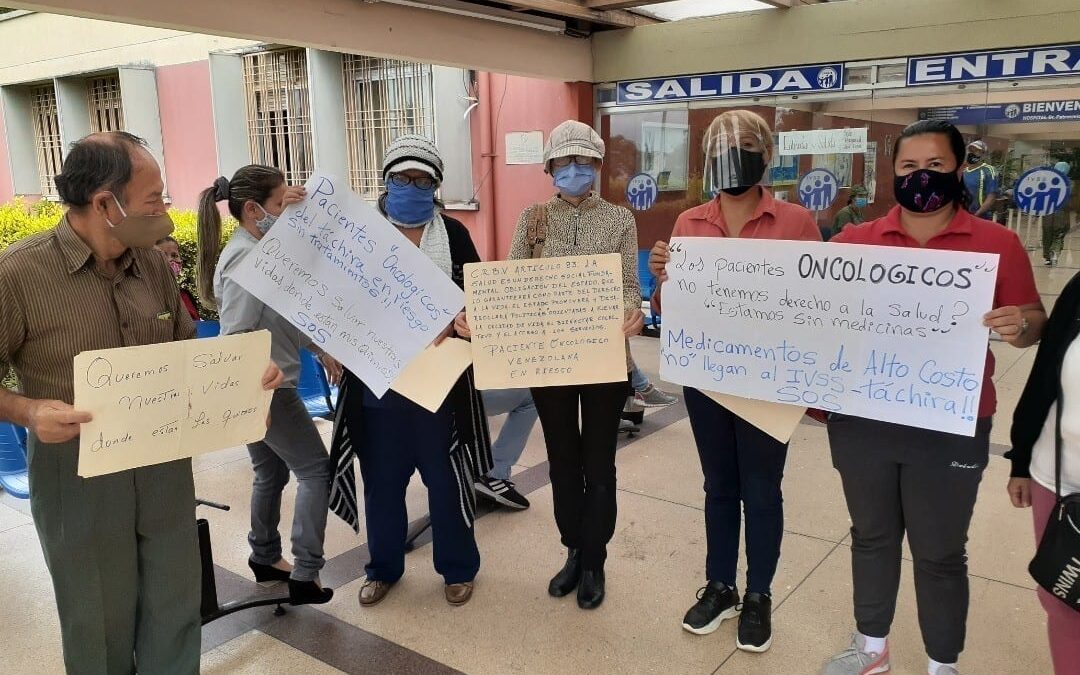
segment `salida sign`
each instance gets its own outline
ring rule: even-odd
[[[843,90],[843,64],[835,63],[800,67],[724,72],[681,77],[626,81],[617,84],[617,103],[625,105],[690,100],[727,98]]]

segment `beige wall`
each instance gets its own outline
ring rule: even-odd
[[[594,82],[825,62],[847,61],[1070,42],[1080,40],[1080,2],[1076,0],[849,0],[842,2],[803,6],[785,10],[766,10],[699,20],[660,24],[598,34],[593,37]]]
[[[589,41],[530,28],[382,3],[366,3],[361,0],[43,0],[24,2],[18,0],[4,4],[21,9],[102,19],[334,51],[406,59],[451,66],[566,81],[589,81],[592,71]],[[4,54],[12,53],[5,45]],[[49,36],[34,35],[39,40]]]
[[[51,14],[28,14],[0,22],[0,85],[44,80],[73,73],[83,73],[122,65],[147,64],[162,66],[205,60],[210,51],[253,45],[253,41],[204,35]]]

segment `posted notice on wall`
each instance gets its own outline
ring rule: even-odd
[[[462,292],[442,270],[369,204],[349,189],[347,182],[316,171],[306,185],[306,199],[287,208],[255,248],[238,264],[235,279],[246,289],[310,336],[312,340],[346,366],[380,398],[413,358],[420,354],[455,317],[465,304]]]
[[[527,165],[543,163],[544,145],[543,132],[539,131],[529,132],[510,132],[505,134],[505,161],[507,165]]]
[[[789,241],[674,237],[662,295],[664,319],[661,341],[661,377],[670,382],[742,397],[801,406],[964,435],[974,435],[988,340],[982,317],[991,309],[999,259],[993,254]]]
[[[828,129],[816,130],[780,132],[778,146],[779,156],[786,156],[808,154],[861,154],[867,151],[867,129],[863,127],[853,128]]]
[[[617,254],[530,259],[465,265],[467,314],[472,334],[473,361],[477,387],[481,389],[513,388],[615,382],[626,378],[626,352],[622,325],[624,321],[621,256]]]
[[[265,436],[267,415],[273,392],[263,390],[261,382],[270,360],[270,334],[266,330],[224,337],[82,352],[74,358],[75,409],[89,412],[94,419],[81,428],[78,475],[90,477],[172,461],[260,440]]]

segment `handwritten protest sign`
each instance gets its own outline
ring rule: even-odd
[[[93,420],[81,427],[78,475],[92,477],[193,456],[263,439],[266,432],[266,421],[272,392],[263,391],[261,381],[270,359],[270,334],[266,330],[233,336],[84,352],[74,357],[75,408],[91,413]]]
[[[624,319],[621,258],[619,253],[470,264],[465,266],[467,310],[472,336],[474,367],[478,389],[486,389],[613,382],[627,378],[625,340],[621,329]]]
[[[662,293],[664,320],[661,341],[661,376],[668,381],[743,397],[801,406],[973,436],[987,349],[987,329],[981,325],[983,314],[991,309],[998,261],[996,254],[786,241],[707,238],[674,238]]]
[[[464,304],[463,294],[450,278],[423,252],[396,229],[374,207],[349,190],[347,182],[316,172],[307,183],[305,200],[287,208],[255,248],[239,263],[235,277],[239,284],[298,327],[353,372],[377,395],[381,397],[410,361],[424,349],[452,321]]]
[[[447,338],[437,346],[430,346],[413,359],[391,386],[393,390],[431,412],[437,412],[463,373],[472,362],[471,346],[468,341],[456,338]]]

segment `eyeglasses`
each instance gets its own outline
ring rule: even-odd
[[[575,164],[581,166],[587,166],[593,164],[595,158],[581,155],[576,155],[572,156],[567,156],[551,159],[553,166],[561,168],[568,166],[573,162]]]
[[[402,173],[394,173],[389,178],[390,182],[398,186],[405,186],[411,184],[415,185],[418,189],[427,190],[436,187],[437,181],[433,178],[429,176],[421,176],[411,177]]]

